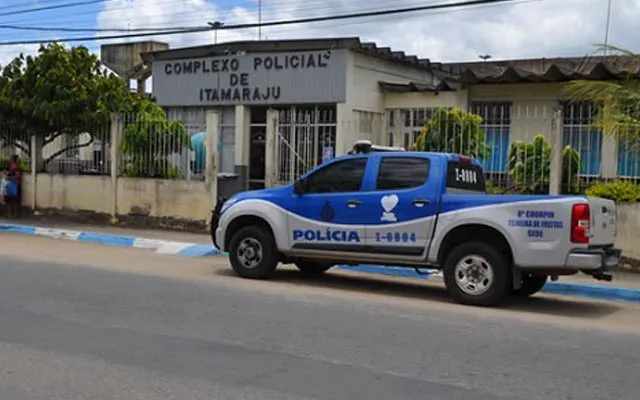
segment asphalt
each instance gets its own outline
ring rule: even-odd
[[[337,270],[321,280],[307,281],[290,269],[282,269],[272,281],[246,281],[231,275],[224,259],[190,259],[159,255],[135,249],[124,249],[3,233],[0,237],[0,398],[13,400],[34,399],[367,399],[581,399],[637,399],[640,392],[637,367],[640,363],[640,305],[604,302],[540,295],[504,309],[480,309],[452,304],[440,285],[397,278],[369,277]]]

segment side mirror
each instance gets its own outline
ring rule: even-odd
[[[294,194],[299,195],[300,195],[304,194],[306,187],[306,183],[304,180],[300,179],[299,179],[294,182],[293,189]]]

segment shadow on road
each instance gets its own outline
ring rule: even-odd
[[[278,269],[270,281],[301,286],[356,292],[413,299],[434,301],[453,304],[452,300],[446,292],[442,280],[437,280],[430,281],[405,278],[399,279],[379,275],[359,274],[336,272],[331,271],[320,277],[307,277],[296,270]],[[541,294],[528,298],[512,298],[499,307],[500,309],[537,314],[577,318],[597,318],[612,314],[620,310],[621,306],[613,302],[604,302],[567,296],[563,297]],[[236,276],[230,268],[215,270],[216,274],[224,276]]]

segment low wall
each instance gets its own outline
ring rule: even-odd
[[[628,257],[639,258],[640,260],[640,203],[632,203],[628,204],[618,204],[618,223],[616,245],[623,250],[623,255]]]
[[[118,178],[114,187],[113,180],[108,176],[71,175],[38,173],[34,182],[32,175],[23,177],[23,206],[32,208],[35,194],[35,208],[39,211],[50,214],[62,214],[84,220],[110,221],[115,217],[119,223],[126,225],[138,225],[150,227],[167,227],[194,230],[201,230],[205,228],[213,205],[212,196],[206,189],[206,184],[202,181]]]
[[[117,183],[117,215],[146,216],[161,218],[174,218],[195,221],[207,219],[210,214],[212,206],[211,196],[207,193],[204,181],[168,180],[124,178],[118,178]]]
[[[41,209],[63,209],[77,211],[88,211],[103,214],[108,214],[112,213],[113,207],[113,192],[112,181],[109,176],[97,176],[53,174],[39,173],[36,179],[36,208]]]

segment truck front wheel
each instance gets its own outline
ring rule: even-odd
[[[500,303],[509,292],[511,282],[510,273],[510,266],[504,255],[492,246],[481,242],[462,243],[454,248],[447,258],[444,264],[444,280],[448,292],[458,303],[479,306],[491,306]]]
[[[229,244],[229,257],[232,268],[237,275],[244,278],[255,279],[264,279],[270,276],[277,266],[278,262],[278,255],[275,241],[270,231],[264,227],[257,225],[243,227],[235,233],[232,237]]]

